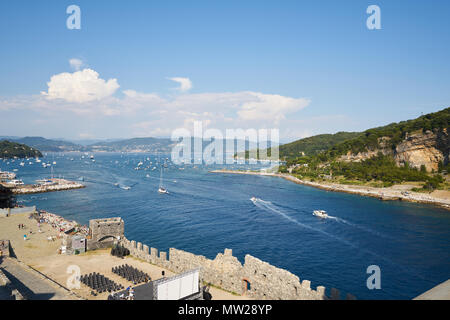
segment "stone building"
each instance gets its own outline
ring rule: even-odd
[[[89,225],[89,234],[87,242],[87,250],[92,250],[105,248],[112,247],[114,243],[118,241],[124,237],[124,221],[119,216],[114,218],[96,219],[90,220]]]

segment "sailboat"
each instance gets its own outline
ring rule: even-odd
[[[168,194],[168,192],[162,185],[162,171],[163,167],[161,166],[160,178],[160,182],[158,192],[162,194]]]

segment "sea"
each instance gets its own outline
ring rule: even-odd
[[[41,160],[52,165],[46,168],[34,161],[9,160],[0,161],[0,170],[13,171],[27,184],[51,176],[83,181],[87,188],[66,191],[17,196],[18,203],[27,206],[32,205],[85,225],[93,218],[122,217],[125,222],[125,234],[127,238],[167,252],[172,247],[188,251],[212,259],[226,248],[232,249],[234,254],[243,264],[245,255],[249,254],[280,268],[288,270],[303,280],[310,280],[312,288],[321,285],[328,289],[335,287],[344,295],[351,292],[358,299],[411,299],[417,296],[450,278],[450,212],[436,206],[396,201],[383,201],[373,198],[344,193],[330,192],[290,182],[281,178],[251,175],[212,173],[214,169],[230,169],[251,170],[260,169],[265,164],[201,165],[176,165],[170,161],[170,155],[107,153],[94,153],[95,162],[83,153],[48,153]],[[326,210],[330,218],[322,220],[312,214],[314,210]],[[162,183],[170,194],[158,194],[163,163]],[[380,286],[373,287],[375,275]]]

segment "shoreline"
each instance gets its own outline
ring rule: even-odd
[[[425,195],[417,192],[408,191],[408,195],[403,194],[401,190],[396,190],[391,187],[387,188],[380,188],[365,186],[349,185],[345,185],[334,183],[321,183],[302,180],[289,174],[277,173],[269,173],[250,171],[220,170],[212,170],[211,173],[240,174],[266,176],[282,178],[295,183],[313,187],[327,191],[340,192],[372,197],[385,201],[404,201],[427,204],[435,205],[445,209],[450,210],[450,199],[440,198],[429,195]]]

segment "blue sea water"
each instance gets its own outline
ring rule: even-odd
[[[171,194],[162,196],[158,191],[160,171],[155,162],[160,157],[147,154],[95,154],[95,163],[79,154],[48,154],[42,161],[58,163],[52,167],[54,175],[70,179],[83,177],[86,188],[60,192],[19,196],[18,201],[25,205],[33,205],[86,225],[89,219],[120,216],[125,220],[125,237],[165,251],[172,247],[203,255],[212,259],[226,248],[233,248],[233,253],[243,264],[245,254],[249,254],[278,267],[286,269],[304,279],[310,280],[313,287],[320,285],[351,293],[359,299],[410,299],[450,278],[450,213],[443,209],[426,205],[394,201],[384,202],[372,198],[342,193],[329,192],[293,183],[279,178],[259,176],[210,173],[209,170],[226,167],[188,166],[183,170],[171,164],[164,171],[164,184]],[[0,169],[11,171],[16,168],[18,176],[27,184],[50,176],[50,168],[44,168],[38,163],[21,167],[17,160],[13,163],[0,162]],[[378,265],[381,271],[381,290],[369,290],[366,285],[369,265]],[[312,210],[325,209],[332,218],[321,220],[312,215]],[[146,170],[133,170],[141,160],[145,167],[151,166]],[[258,199],[255,203],[249,200],[252,196]],[[132,187],[125,191],[124,186]],[[149,165],[148,156],[153,163]]]

